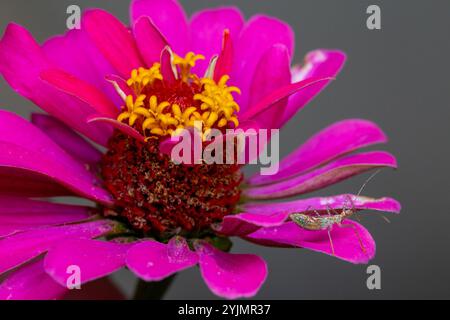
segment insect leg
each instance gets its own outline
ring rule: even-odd
[[[316,210],[312,211],[315,213],[317,217],[321,218],[321,217],[320,213]]]
[[[331,216],[330,212],[331,212],[335,215],[340,215],[340,213],[336,211],[337,210],[333,208],[329,205],[327,205],[327,211],[329,215],[330,216]]]
[[[354,225],[350,224],[344,224],[346,225],[340,224],[339,223],[339,227],[344,228],[352,228],[354,231],[358,239],[361,249],[366,256],[367,254],[367,252],[365,247],[363,243],[360,235],[357,229]]]
[[[344,212],[351,212],[351,216],[352,215],[359,221],[357,222],[361,222],[360,216],[359,215],[355,207],[354,201],[350,195],[347,195],[347,200],[350,204],[351,206],[348,210],[345,203],[343,208]]]
[[[332,240],[331,233],[331,228],[327,228],[329,229],[327,231],[329,239],[332,252],[332,253],[334,257],[336,256],[335,253],[334,245]]]
[[[337,215],[338,215],[340,214],[335,211],[337,210],[335,210],[329,205],[327,205],[327,212],[329,217],[332,217],[331,211],[332,212]]]

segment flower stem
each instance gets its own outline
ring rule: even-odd
[[[134,296],[133,300],[162,300],[168,289],[175,278],[175,275],[167,278],[161,281],[157,282],[148,282],[141,280],[138,282]]]

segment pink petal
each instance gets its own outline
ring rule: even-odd
[[[225,29],[223,36],[222,44],[222,48],[217,60],[214,75],[214,80],[219,82],[223,75],[230,75],[232,71],[234,58],[235,53],[234,52],[233,42],[229,31]]]
[[[279,103],[288,98],[292,95],[303,90],[306,90],[307,88],[316,86],[330,79],[314,78],[309,78],[309,79],[282,87],[272,92],[266,96],[260,101],[255,105],[250,106],[246,112],[242,113],[240,120],[245,121],[251,120],[264,123],[265,119],[276,111],[278,110]],[[272,129],[277,127],[267,127],[266,129]]]
[[[132,70],[143,66],[139,51],[131,33],[119,20],[109,13],[103,10],[98,9],[94,9],[85,12],[82,18],[82,28],[86,31],[90,38],[104,56],[119,73],[123,77],[128,78]]]
[[[257,15],[250,20],[242,32],[235,49],[236,55],[234,71],[232,78],[237,86],[242,90],[243,94],[237,100],[241,107],[243,114],[249,107],[249,96],[248,94],[257,65],[262,55],[275,44],[280,44],[284,45],[288,48],[289,56],[292,58],[294,54],[295,38],[294,33],[289,25],[275,18],[261,15]]]
[[[111,85],[116,84],[119,88],[121,90],[128,96],[129,95],[135,95],[134,91],[127,85],[127,80],[126,80],[119,76],[113,74],[109,74],[105,76],[106,81]],[[120,96],[120,102],[116,105],[120,106],[124,106],[124,100]],[[119,95],[116,90],[115,93],[118,97]]]
[[[116,117],[119,112],[119,107],[115,105],[105,94],[94,86],[62,70],[56,69],[47,69],[42,71],[40,75],[41,79],[53,86],[57,89],[74,97],[77,98],[86,103],[94,109],[96,113],[111,117]]]
[[[329,255],[333,255],[331,243],[327,231],[309,231],[302,228],[293,222],[288,222],[282,226],[271,228],[261,229],[246,237],[248,241],[266,246],[285,247],[296,247],[308,249]],[[376,246],[372,237],[368,231],[361,225],[351,220],[345,220],[341,226],[335,226],[331,232],[331,237],[334,248],[335,257],[356,264],[366,264],[375,256]]]
[[[22,267],[10,275],[8,277],[0,286],[0,300],[54,300],[61,299],[68,291],[68,289],[56,283],[53,279],[48,276],[43,267],[43,261],[41,258],[40,260],[30,263]]]
[[[39,77],[42,70],[53,67],[38,44],[34,40],[29,32],[19,25],[13,24],[9,24],[0,43],[0,72],[13,89],[49,113],[99,144],[106,144],[111,132],[104,127],[92,125],[87,125],[83,120],[95,111],[90,106],[66,94],[62,93],[51,86],[43,82]]]
[[[172,65],[173,58],[173,54],[174,54],[169,47],[165,47],[161,54],[161,73],[165,81],[172,83],[176,80],[177,76],[176,75],[176,70],[173,69],[173,63]]]
[[[176,273],[191,267],[198,263],[198,257],[196,253],[191,251],[186,241],[182,238],[173,238],[167,245],[153,240],[144,241],[133,246],[128,252],[126,262],[127,267],[132,271],[140,278],[146,281],[160,281]]]
[[[346,56],[344,52],[333,50],[317,50],[308,54],[305,59],[305,63],[300,71],[294,75],[294,82],[301,81],[310,78],[334,78],[342,69],[346,60]],[[278,127],[282,127],[301,109],[321,92],[331,81],[326,81],[317,86],[311,87],[294,95],[290,99],[289,104],[279,122]]]
[[[142,56],[148,67],[151,67],[154,63],[159,62],[161,55],[162,51],[169,43],[154,24],[150,18],[146,16],[141,16],[134,24],[133,28],[133,32],[139,49]]]
[[[196,67],[193,69],[196,74],[203,76],[212,57],[221,53],[222,49],[223,35],[225,30],[228,30],[230,37],[233,42],[237,40],[244,25],[244,19],[242,14],[239,9],[232,7],[221,7],[223,8],[203,10],[197,13],[192,16],[190,25],[191,31],[192,43],[191,45],[193,52],[204,55],[206,59],[202,61],[198,61]]]
[[[73,239],[87,239],[99,237],[111,231],[114,226],[112,222],[107,220],[94,221],[94,222],[56,227],[51,227],[33,230],[17,234],[0,240],[0,274],[5,272],[34,258],[44,253],[64,240]]]
[[[75,158],[84,163],[95,165],[101,160],[102,153],[91,144],[89,143],[62,122],[50,116],[42,114],[33,113],[31,120],[34,125],[43,131],[55,142],[68,153]]]
[[[265,98],[278,89],[287,86],[291,84],[290,58],[288,48],[282,44],[277,44],[268,49],[261,58],[257,66],[250,89],[249,109],[251,109],[253,105],[256,105]],[[283,113],[279,111],[284,109],[288,103],[288,99],[283,99],[274,105],[264,116],[259,118],[259,125],[263,128],[274,128],[276,124]]]
[[[385,197],[377,199],[368,197],[347,194],[328,197],[320,197],[296,200],[287,202],[261,203],[247,203],[242,206],[242,209],[253,214],[267,215],[271,215],[275,212],[284,212],[289,214],[315,210],[320,211],[326,211],[329,209],[339,210],[344,209],[367,210],[374,210],[386,212],[399,213],[401,209],[400,203],[394,199]]]
[[[387,167],[396,168],[397,164],[395,158],[389,153],[376,151],[378,152],[371,152],[358,154],[339,159],[325,166],[300,176],[266,186],[248,188],[244,195],[251,199],[271,199],[288,197],[314,191],[332,185],[355,175],[377,168]]]
[[[120,269],[125,266],[126,253],[132,244],[127,244],[86,239],[65,240],[49,250],[44,259],[44,267],[46,272],[56,281],[61,285],[66,286],[68,278],[72,275],[67,271],[70,266],[76,266],[80,268],[81,285],[106,276]]]
[[[145,138],[135,129],[125,124],[114,119],[109,118],[105,118],[97,115],[90,116],[92,117],[87,118],[87,122],[90,123],[100,122],[112,127],[113,128],[118,130],[141,142],[145,142]]]
[[[217,295],[228,299],[247,298],[253,297],[259,290],[265,281],[268,273],[267,266],[264,260],[255,255],[243,254],[232,254],[223,252],[218,250],[206,243],[198,243],[197,247],[197,252],[200,258],[199,263],[201,273],[206,283],[212,292]]]
[[[2,167],[0,176],[5,175],[8,177],[21,173],[25,181],[13,181],[17,184],[16,186],[20,187],[20,183],[27,181],[33,185],[36,181],[40,186],[44,182],[53,181],[50,185],[57,183],[77,194],[92,200],[109,204],[111,200],[109,193],[98,185],[98,178],[87,170],[84,166],[69,155],[63,150],[46,135],[28,122],[16,115],[5,111],[0,111],[0,144],[2,152],[0,152],[0,167]],[[7,182],[0,178],[1,183]],[[23,185],[25,190],[27,185]]]
[[[281,226],[288,218],[290,213],[284,212],[280,212],[275,206],[271,209],[273,213],[262,214],[248,213],[242,213],[234,215],[227,216],[224,218],[222,223],[215,228],[217,232],[227,236],[242,236],[247,235],[254,232],[263,227],[267,228],[268,227]]]
[[[70,30],[64,35],[59,35],[51,38],[42,45],[42,49],[50,61],[51,61],[58,67],[102,90],[116,105],[120,104],[121,100],[111,84],[105,81],[105,75],[112,74],[117,74],[117,72],[106,59],[90,39],[84,30]]]
[[[189,45],[189,32],[187,19],[183,9],[176,0],[133,0],[131,6],[131,19],[134,23],[142,16],[146,16],[150,18],[155,25],[161,32],[168,41],[174,51],[180,55],[185,54]]]
[[[20,197],[10,197],[2,195],[0,198],[0,237],[7,236],[20,231],[24,231],[37,228],[44,226],[72,223],[88,219],[92,209],[87,207],[59,204],[42,201],[32,200]]]
[[[255,175],[247,181],[252,185],[258,185],[271,183],[288,178],[292,176],[302,174],[309,170],[315,168],[341,156],[361,148],[376,144],[387,142],[387,138],[383,131],[374,123],[366,120],[354,119],[338,122],[326,128],[311,138],[304,144],[280,162],[279,172],[271,176]]]

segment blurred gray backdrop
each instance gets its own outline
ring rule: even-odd
[[[297,39],[296,60],[300,63],[305,53],[316,48],[340,48],[348,53],[349,61],[343,73],[323,94],[300,113],[282,132],[282,156],[287,154],[315,132],[336,121],[348,118],[366,118],[377,122],[391,138],[386,148],[398,157],[400,167],[398,171],[385,170],[367,187],[365,194],[376,196],[393,196],[401,201],[404,207],[400,216],[391,217],[392,223],[388,224],[378,216],[368,213],[363,218],[363,224],[370,230],[377,242],[377,257],[372,263],[380,266],[382,273],[382,290],[370,292],[366,286],[366,266],[355,266],[324,255],[303,250],[262,248],[239,241],[235,243],[234,252],[253,252],[262,256],[269,262],[270,274],[266,283],[256,298],[265,299],[348,299],[383,299],[450,298],[450,186],[448,170],[449,162],[450,68],[450,0],[391,0],[387,1],[359,0],[180,0],[189,14],[201,8],[225,5],[238,5],[248,17],[256,13],[273,15],[290,23],[295,30]],[[26,26],[39,41],[65,30],[66,8],[73,3],[83,8],[94,7],[105,8],[128,23],[128,0],[0,0],[0,33],[10,20]],[[168,294],[169,299],[214,299],[201,279],[198,270],[192,269],[179,275]],[[12,110],[24,116],[37,108],[13,93],[1,78],[0,83],[0,108]],[[382,31],[369,31],[366,27],[366,8],[373,3],[382,8]],[[364,175],[317,193],[321,195],[355,192],[368,176]],[[129,295],[134,287],[134,279],[126,270],[113,276]]]

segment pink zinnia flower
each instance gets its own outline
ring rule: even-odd
[[[131,5],[131,28],[126,27],[110,13],[97,9],[84,12],[81,30],[73,30],[39,45],[26,29],[16,24],[9,24],[0,43],[0,72],[12,88],[49,114],[33,114],[30,122],[6,111],[0,111],[0,275],[12,270],[0,287],[2,299],[53,299],[62,297],[67,292],[68,266],[80,266],[82,284],[108,275],[126,266],[144,281],[160,281],[197,264],[206,283],[213,293],[224,298],[253,297],[267,278],[267,266],[263,259],[255,255],[229,253],[231,236],[266,246],[304,248],[324,253],[354,263],[366,263],[375,256],[375,242],[367,230],[355,221],[347,220],[331,229],[332,247],[327,230],[310,231],[291,221],[291,214],[366,209],[399,213],[400,204],[391,198],[376,199],[354,195],[344,195],[277,202],[268,202],[308,193],[376,168],[397,166],[395,158],[387,152],[378,151],[355,153],[359,149],[388,141],[379,126],[365,120],[347,120],[336,123],[318,133],[281,162],[279,173],[271,176],[257,175],[244,179],[237,165],[175,166],[161,148],[176,128],[189,128],[194,120],[202,120],[207,128],[281,128],[337,75],[346,60],[345,54],[335,50],[318,50],[308,54],[303,65],[290,68],[294,51],[294,33],[287,24],[272,17],[257,15],[246,21],[236,7],[200,11],[189,20],[176,0],[134,0]],[[75,196],[96,202],[92,207],[52,203],[50,197]],[[92,142],[107,148],[103,154]]]

